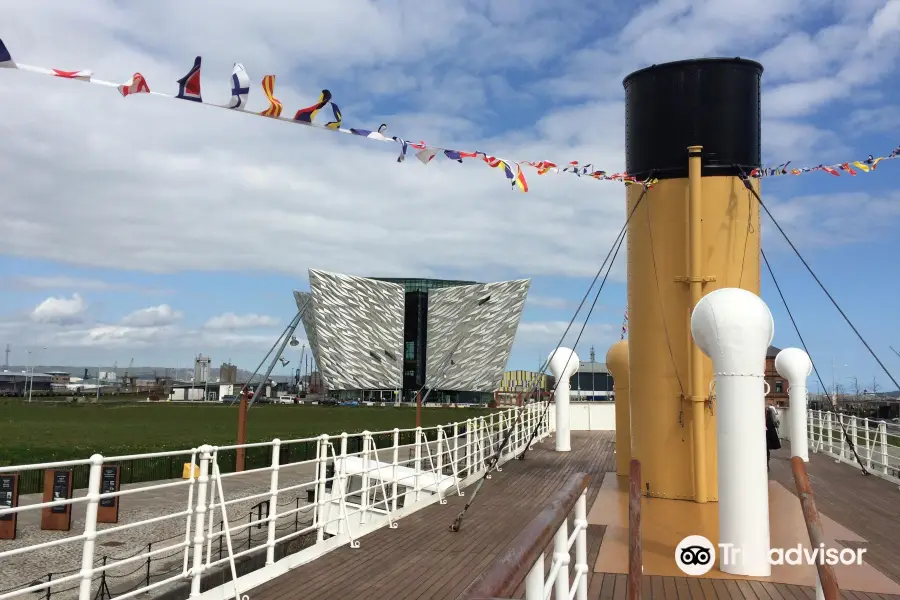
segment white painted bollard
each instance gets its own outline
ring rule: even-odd
[[[711,292],[700,300],[692,312],[691,331],[694,341],[704,353],[712,359],[715,379],[719,492],[719,542],[740,550],[738,556],[727,564],[720,564],[720,569],[728,574],[754,576],[768,576],[772,573],[769,559],[770,543],[764,389],[765,353],[774,336],[774,322],[767,305],[755,294],[739,288],[724,288]]]
[[[570,377],[578,371],[580,361],[575,351],[564,347],[559,347],[549,357],[549,368],[556,380],[554,396],[555,404],[556,428],[556,444],[555,449],[558,453],[571,451],[569,406],[570,398]]]
[[[780,375],[788,380],[790,409],[789,414],[789,424],[791,455],[799,457],[805,462],[809,462],[808,443],[807,379],[812,372],[812,363],[806,352],[798,348],[787,348],[780,351],[775,359],[775,368]]]

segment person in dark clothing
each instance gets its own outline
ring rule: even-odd
[[[776,409],[771,405],[767,405],[765,411],[766,435],[767,457],[767,469],[770,469],[770,459],[772,450],[777,450],[781,448],[781,444],[778,432],[779,423],[777,417]]]

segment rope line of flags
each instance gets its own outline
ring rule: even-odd
[[[387,134],[388,125],[382,124],[375,130],[344,127],[342,113],[329,90],[322,90],[316,103],[308,107],[297,110],[293,117],[282,116],[284,105],[275,95],[275,75],[265,75],[260,83],[269,107],[258,113],[246,110],[252,81],[243,65],[235,62],[231,78],[231,96],[227,103],[221,104],[204,101],[201,92],[201,56],[196,57],[193,65],[186,75],[177,81],[178,91],[175,95],[152,91],[145,77],[136,71],[127,82],[119,84],[94,78],[91,70],[68,71],[27,65],[15,62],[1,39],[0,41],[0,68],[7,68],[116,88],[123,97],[140,94],[191,101],[207,106],[232,110],[339,133],[358,136],[377,141],[398,144],[401,148],[396,162],[403,162],[412,148],[418,161],[426,165],[438,156],[461,163],[466,159],[479,160],[503,173],[513,189],[527,192],[529,188],[522,165],[536,169],[538,175],[565,173],[605,181],[614,181],[629,185],[636,184],[651,188],[657,179],[640,180],[624,172],[613,172],[597,169],[590,163],[582,164],[577,161],[559,164],[548,161],[514,161],[496,157],[481,151],[468,152],[408,140]],[[860,171],[867,172],[874,171],[880,162],[900,158],[900,145],[890,155],[878,157],[871,155],[865,160],[809,167],[789,168],[790,161],[773,168],[753,169],[748,176],[752,178],[766,178],[785,175],[799,175],[820,170],[836,176],[844,172],[854,176]],[[319,112],[330,106],[333,119],[323,124],[314,121]]]

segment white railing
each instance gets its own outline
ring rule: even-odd
[[[464,494],[464,488],[483,476],[493,455],[509,430],[513,431],[496,469],[522,451],[540,420],[545,404],[530,404],[443,426],[341,435],[227,446],[203,445],[191,450],[111,457],[96,455],[87,460],[0,467],[0,474],[91,465],[86,496],[0,509],[0,516],[77,505],[86,506],[82,533],[59,532],[59,536],[49,541],[5,549],[0,539],[0,564],[7,575],[48,549],[68,545],[71,553],[81,552],[81,569],[67,576],[30,584],[0,594],[0,600],[34,594],[49,597],[62,587],[81,600],[91,600],[107,587],[106,576],[114,571],[130,570],[158,556],[181,556],[176,572],[152,582],[148,565],[146,582],[115,596],[118,600],[190,582],[190,598],[240,598],[240,594],[343,545],[359,548],[361,536],[384,526],[395,528],[401,518],[433,503],[445,503],[448,493]],[[190,455],[190,478],[101,493],[102,466],[135,459]],[[120,559],[98,561],[97,547],[112,536],[136,529],[150,530],[140,544],[149,550]],[[187,492],[186,503],[160,502],[163,513],[145,518],[128,519],[127,497],[142,493],[162,495],[176,489]],[[270,448],[272,462],[265,467],[223,474],[218,453],[239,449]],[[101,499],[119,498],[123,505],[124,523],[108,526],[96,524]],[[155,525],[183,519],[183,537],[160,545],[151,534]],[[283,464],[280,457],[292,444],[315,444],[315,458]],[[250,503],[267,503],[267,515],[255,521],[235,524],[235,516]],[[268,486],[254,493],[234,492],[240,479],[268,474]],[[247,549],[235,550],[234,537],[246,534],[250,527],[266,528],[266,538],[254,547],[251,534]],[[203,576],[221,568],[229,568],[228,583],[204,591]],[[550,423],[544,419],[534,443],[550,435]],[[238,578],[236,561],[257,560],[258,564],[240,568],[245,574]],[[293,531],[281,534],[285,520],[294,525]],[[303,548],[289,554],[286,548],[290,542]],[[217,511],[222,521],[219,531],[214,530]],[[401,444],[401,437],[413,436],[413,443]],[[300,502],[299,493],[307,492],[307,502]],[[228,551],[222,556],[222,538]]]
[[[545,555],[541,554],[530,570],[525,580],[525,600],[573,599],[578,600],[587,600],[587,582],[589,566],[587,562],[587,529],[586,488],[581,493],[575,505],[572,533],[568,533],[568,521],[564,519],[555,534],[550,570],[545,580]],[[575,553],[574,574],[570,578],[569,569],[571,562],[570,553],[574,546]]]
[[[900,425],[884,421],[864,418],[838,413],[810,410],[808,414],[809,422],[809,442],[811,451],[825,454],[834,458],[838,461],[857,466],[857,460],[843,432],[846,431],[863,464],[869,472],[896,483],[900,484]]]
[[[530,521],[507,547],[505,551],[460,594],[460,600],[485,600],[489,598],[513,598],[520,586],[524,586],[524,600],[587,600],[589,567],[587,556],[587,489],[590,479],[587,473],[573,473],[567,480],[549,499],[543,510]],[[547,569],[545,551],[552,539],[552,561]],[[568,518],[573,515],[571,534],[568,529]],[[571,554],[573,547],[575,556],[573,561]]]

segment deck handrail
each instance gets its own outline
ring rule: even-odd
[[[187,450],[114,457],[94,455],[90,459],[0,467],[0,474],[19,473],[31,469],[60,470],[83,464],[90,469],[87,495],[0,508],[0,516],[33,513],[60,507],[70,511],[77,505],[86,505],[83,529],[61,532],[48,541],[11,546],[0,544],[0,565],[15,557],[36,556],[45,549],[65,545],[75,555],[81,554],[81,569],[62,577],[35,583],[33,577],[12,589],[0,591],[0,600],[5,600],[37,593],[49,596],[63,588],[76,587],[79,600],[94,599],[105,575],[141,579],[139,565],[154,558],[182,555],[177,569],[116,596],[122,600],[165,587],[190,584],[192,597],[206,600],[232,598],[238,588],[245,591],[282,573],[286,569],[314,559],[344,544],[359,547],[359,538],[381,527],[395,528],[397,520],[435,502],[446,503],[450,493],[463,494],[462,488],[483,476],[499,440],[511,427],[514,433],[498,464],[513,460],[527,442],[526,434],[539,425],[542,405],[528,404],[445,425],[413,429],[412,441],[402,438],[400,429],[289,440],[276,440],[240,445],[267,453],[271,459],[263,466],[240,472],[224,472],[222,453],[237,446],[201,446]],[[185,479],[112,491],[101,485],[102,467],[128,459],[186,454]],[[158,515],[131,514],[111,526],[97,527],[98,508],[105,499],[119,498],[130,513],[130,499],[137,495],[178,489],[181,498],[166,502]],[[97,546],[119,532],[140,527],[150,527],[140,545],[149,549],[98,565]],[[235,577],[235,562],[247,558],[259,569],[201,593],[205,577],[230,566]],[[235,521],[235,514],[245,504],[270,503],[266,516],[256,521]],[[286,446],[315,443],[316,455],[300,461],[284,461]],[[240,534],[246,536],[251,527],[267,530],[259,543],[248,542],[246,549],[234,547],[231,539]],[[152,529],[170,522],[177,534],[159,547]],[[301,546],[299,552],[283,556],[276,550],[290,543]],[[539,439],[545,438],[552,429],[546,421],[540,425]],[[251,485],[236,483],[244,476],[263,480]],[[216,557],[213,548],[224,541],[228,551]],[[214,531],[214,522],[220,515],[223,522],[219,531]],[[307,494],[305,503],[296,499]]]
[[[544,581],[544,550],[554,537],[557,543],[554,548],[554,561],[547,584],[557,583],[556,590],[562,589],[561,581],[565,584],[566,598],[570,597],[568,575],[568,552],[573,542],[586,547],[586,491],[590,478],[587,473],[576,473],[553,495],[548,504],[514,539],[503,553],[474,581],[458,596],[458,600],[486,600],[494,598],[509,598],[522,583],[526,580],[526,600],[531,600],[540,596],[539,600],[545,600],[545,589],[551,589]],[[576,578],[575,585],[586,590],[586,564],[584,572],[578,569],[582,565],[576,564]],[[572,539],[567,536],[567,518],[574,508],[576,512]],[[583,550],[587,550],[576,547],[576,554]],[[575,563],[579,563],[582,557],[578,556]],[[564,568],[565,578],[560,579]],[[564,545],[565,556],[561,556]]]
[[[795,455],[791,460],[791,466],[799,501],[800,501],[810,542],[812,548],[824,547],[824,532],[820,517],[815,504],[813,495],[803,459]],[[817,584],[821,589],[825,600],[839,600],[841,596],[835,572],[833,567],[820,560],[816,562],[817,574]]]
[[[813,453],[823,453],[841,462],[857,467],[857,455],[869,473],[900,485],[900,424],[888,422],[882,419],[872,419],[841,413],[813,410],[808,410],[809,451]],[[856,456],[852,450],[844,434],[845,429],[856,451]]]

